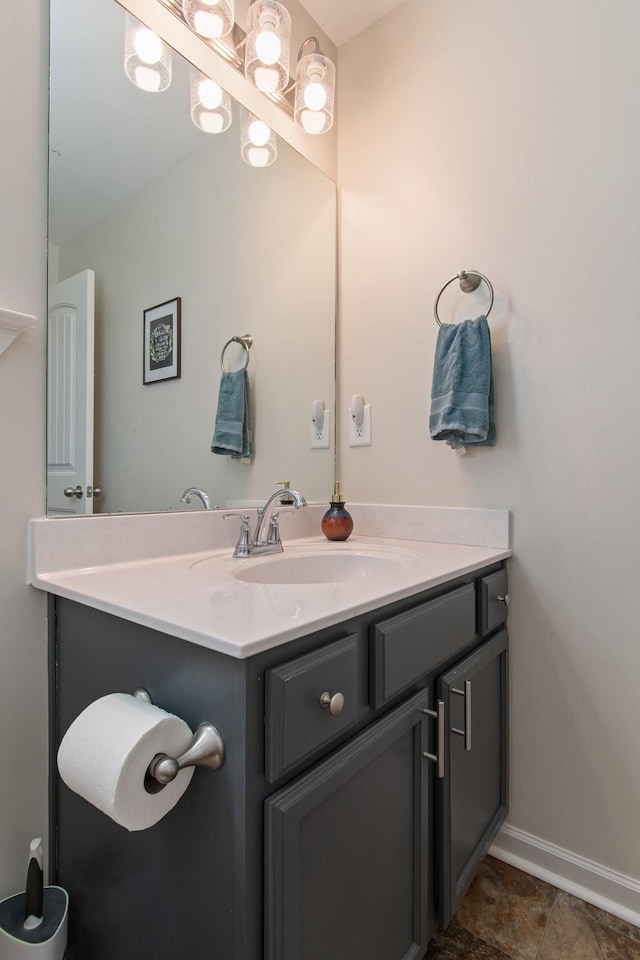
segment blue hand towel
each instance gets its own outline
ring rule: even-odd
[[[452,449],[468,446],[494,446],[496,441],[495,416],[490,333],[486,318],[482,316],[474,320],[468,320],[458,324],[442,324],[439,329],[434,362],[431,410],[429,423],[430,435],[433,440],[445,440]]]
[[[253,411],[249,379],[246,370],[223,372],[221,377],[215,426],[211,447],[212,453],[229,456],[233,459],[251,459],[253,454]]]

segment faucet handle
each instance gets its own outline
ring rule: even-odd
[[[222,515],[224,520],[231,518],[237,518],[241,519],[241,526],[240,533],[233,555],[234,557],[245,558],[250,555],[251,531],[250,515],[239,512],[229,512]]]
[[[274,511],[271,517],[267,541],[268,544],[273,545],[281,545],[281,539],[279,529],[279,517],[284,514],[291,514],[295,511],[292,509],[280,509]]]

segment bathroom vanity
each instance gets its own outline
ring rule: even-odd
[[[256,643],[234,654],[159,629],[113,613],[97,595],[80,602],[61,574],[50,587],[52,668],[54,680],[52,756],[55,879],[71,893],[69,960],[132,960],[139,957],[229,960],[405,960],[422,957],[436,928],[446,926],[507,813],[507,550],[456,547],[467,562],[444,563],[438,576],[432,575],[449,544],[421,544],[434,586],[396,590],[389,574],[391,602],[371,601],[366,575],[352,584],[357,611],[314,630],[305,629],[305,600],[317,592],[320,605],[340,607],[341,586],[308,582],[292,590],[281,582],[260,583],[258,591],[274,613],[295,624],[298,635],[282,642]],[[153,828],[130,834],[71,791],[55,776],[55,751],[68,726],[91,701],[114,691],[132,692],[145,687],[155,704],[184,718],[193,730],[203,720],[213,721],[225,740],[226,762],[220,770],[199,769],[178,805]],[[367,545],[348,542],[344,552],[366,556]],[[216,595],[222,619],[228,596],[223,589]],[[243,627],[250,634],[254,614],[246,608]],[[84,570],[87,595],[94,570]],[[195,561],[211,575],[209,559]],[[240,595],[246,600],[252,590],[245,582]]]

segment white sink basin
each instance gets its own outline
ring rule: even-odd
[[[280,585],[333,584],[356,581],[372,581],[376,579],[384,582],[416,563],[416,558],[421,559],[420,555],[409,549],[379,546],[373,547],[345,544],[341,548],[328,544],[319,546],[286,546],[284,553],[236,560],[230,558],[210,557],[195,562],[189,568],[192,573],[217,578],[226,577],[249,584]]]
[[[233,573],[235,578],[244,582],[272,584],[297,584],[332,583],[346,580],[363,579],[373,576],[383,576],[398,566],[398,562],[395,558],[366,555],[329,553],[321,555],[296,556],[280,555],[268,561],[249,561],[244,568]]]

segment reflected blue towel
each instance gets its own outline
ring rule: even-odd
[[[253,412],[249,379],[246,370],[223,372],[221,377],[215,426],[211,447],[212,453],[230,456],[234,459],[250,459],[253,455]]]
[[[453,448],[469,446],[494,446],[496,441],[495,426],[495,411],[489,327],[485,316],[457,324],[442,324],[439,330],[435,354],[429,427],[432,440],[444,440]]]

